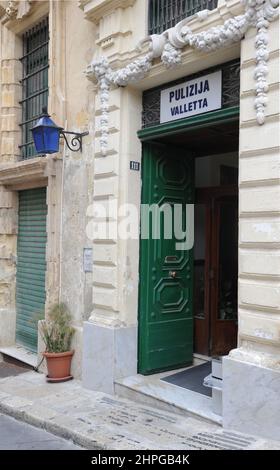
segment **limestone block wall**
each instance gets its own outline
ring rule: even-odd
[[[108,236],[93,238],[93,285],[92,294],[93,308],[89,321],[84,323],[84,332],[83,383],[87,388],[114,393],[114,379],[135,374],[137,370],[137,330],[138,308],[139,264],[139,240],[126,239],[112,230]],[[146,78],[137,81],[130,86],[111,89],[109,94],[108,111],[109,131],[106,155],[102,155],[102,125],[107,128],[107,123],[102,122],[102,107],[103,103],[98,86],[95,99],[94,170],[92,218],[91,222],[93,229],[102,223],[109,231],[118,219],[120,228],[125,217],[124,204],[128,203],[139,209],[141,198],[141,172],[131,171],[129,167],[130,161],[141,162],[141,143],[137,136],[137,131],[141,129],[142,91],[222,62],[238,57],[238,45],[217,53],[201,54],[189,49],[182,53],[182,65],[168,70],[160,61],[155,60],[153,67]],[[94,59],[105,55],[114,71],[140,56],[137,43],[147,35],[147,10],[148,2],[141,0],[130,1],[126,0],[109,1],[99,0],[81,0],[80,4],[84,11],[85,17],[96,24],[96,47],[94,53]],[[232,16],[224,2],[220,11],[213,12],[207,22],[194,21],[193,28],[197,30],[212,26]],[[131,18],[131,23],[126,24],[126,36],[124,41],[121,30],[115,34],[115,30],[110,28],[109,18],[116,14],[113,7],[117,4],[122,8],[118,13],[125,19]],[[100,204],[107,213],[100,217],[96,209]],[[236,0],[234,5],[239,13],[240,3]],[[113,211],[109,213],[110,200],[114,205]]]
[[[92,272],[84,272],[83,261],[84,248],[92,248],[92,241],[87,236],[86,230],[88,222],[88,207],[92,204],[93,196],[93,181],[94,161],[93,157],[94,133],[94,86],[87,79],[85,73],[86,68],[94,53],[95,26],[92,22],[84,20],[84,15],[77,2],[73,1],[64,2],[60,23],[59,39],[52,51],[54,62],[58,63],[62,56],[65,64],[54,81],[52,88],[52,94],[56,110],[59,103],[64,107],[61,125],[67,130],[82,132],[88,131],[89,135],[83,138],[83,152],[72,152],[63,144],[61,149],[62,163],[62,184],[60,189],[62,202],[61,225],[61,262],[60,299],[64,301],[69,305],[76,326],[81,327],[83,320],[87,320],[92,310]],[[53,21],[58,23],[58,16],[53,14]],[[62,7],[55,2],[55,9]]]
[[[135,204],[139,208],[140,200],[140,173],[129,171],[129,160],[140,161],[141,155],[141,145],[137,137],[137,131],[141,125],[141,94],[135,90],[123,89],[115,89],[110,93],[109,114],[109,125],[110,131],[108,156],[102,156],[99,142],[96,138],[95,153],[94,189],[93,200],[108,210],[108,200],[114,201],[117,211],[109,215],[107,227],[115,221],[121,207],[125,203]],[[128,326],[136,324],[138,277],[138,258],[137,254],[139,250],[138,241],[134,240],[125,241],[116,235],[105,239],[94,239],[93,293],[93,312],[91,320],[100,324],[116,326]],[[96,113],[95,126],[97,139],[100,133],[100,105],[99,94],[96,98]],[[93,216],[93,223],[99,223],[100,219],[95,220]],[[126,137],[119,131],[125,129]]]
[[[142,90],[176,78],[187,72],[180,68],[170,71],[164,67],[160,68],[160,64],[156,64],[150,74],[150,82],[138,84],[139,90],[131,87],[114,89],[109,94],[109,127],[108,150],[106,157],[102,156],[100,140],[101,113],[100,90],[97,91],[95,103],[94,181],[93,188],[93,203],[99,203],[108,209],[109,199],[114,200],[118,210],[124,202],[140,207],[141,173],[129,171],[129,160],[141,161],[141,145],[136,132],[141,128]],[[123,240],[117,235],[106,239],[94,239],[93,252],[93,310],[90,320],[96,324],[115,327],[137,326],[139,242],[134,240]],[[109,18],[116,14],[113,8],[113,2],[80,0],[80,4],[86,17],[96,25],[96,34],[97,38],[94,57],[106,56],[114,69],[121,67],[124,61],[138,56],[137,43],[147,35],[147,26],[148,2],[140,0],[131,1],[125,0],[117,2],[121,7],[120,13],[125,21],[129,17],[132,22],[125,24],[130,31],[124,42],[121,29],[117,35],[111,33]],[[199,71],[203,67],[204,61],[199,55],[189,51],[190,70],[194,70],[190,63],[199,62]],[[110,214],[107,219],[107,228],[116,221],[117,214]],[[220,2],[224,17],[230,17],[224,2]],[[231,60],[230,52],[221,51],[219,57],[224,54],[226,60]],[[211,27],[219,18],[219,14],[214,19],[211,15]],[[101,220],[93,216],[92,223],[97,225]],[[201,28],[206,25],[200,23],[194,27]],[[101,38],[112,38],[108,41],[102,41]],[[239,9],[241,5],[236,0],[236,4]],[[209,58],[205,57],[205,63]]]
[[[1,24],[1,108],[1,126],[0,130],[1,134],[0,144],[1,164],[10,163],[17,161],[19,155],[20,133],[20,129],[18,125],[21,117],[21,109],[18,102],[21,98],[21,87],[19,80],[21,73],[21,63],[17,60],[21,53],[21,44],[19,38],[11,31]]]
[[[6,336],[9,328],[13,331],[5,342],[13,343],[15,338],[15,295],[17,208],[17,190],[47,183],[47,195],[48,215],[47,219],[46,284],[46,311],[54,303],[60,300],[66,301],[71,309],[77,330],[75,349],[74,370],[79,372],[81,359],[82,343],[80,327],[83,319],[88,317],[91,311],[92,299],[92,275],[83,273],[82,258],[83,248],[92,243],[86,238],[87,208],[92,201],[93,171],[92,144],[93,112],[94,103],[93,86],[86,80],[84,71],[93,54],[95,33],[95,25],[85,20],[76,0],[66,2],[52,0],[32,3],[26,14],[19,14],[17,9],[12,17],[7,17],[2,7],[0,29],[0,59],[1,63],[0,88],[1,123],[0,128],[0,169],[9,165],[17,166],[16,172],[26,178],[17,180],[18,188],[14,184],[13,191],[0,190],[0,316],[0,329]],[[18,146],[21,140],[20,129],[18,125],[21,120],[20,98],[21,88],[19,81],[22,73],[19,58],[22,54],[21,34],[48,14],[49,17],[50,40],[49,45],[49,98],[48,109],[54,120],[68,130],[80,132],[89,130],[91,135],[83,139],[83,153],[72,153],[62,145],[60,153],[44,158],[45,172],[40,175],[41,181],[37,180],[37,174],[30,174],[28,178],[20,167]],[[13,318],[5,314],[12,307]],[[39,340],[38,351],[42,351],[42,345]],[[4,313],[7,320],[7,325],[2,320]],[[0,347],[4,341],[0,332]],[[8,2],[3,2],[6,9]],[[2,307],[6,309],[2,315]]]
[[[241,92],[240,115],[240,261],[239,306],[240,321],[239,340],[240,346],[254,351],[259,349],[278,354],[280,337],[279,322],[280,295],[278,259],[279,255],[279,175],[279,62],[279,23],[275,21],[270,24],[269,35],[270,58],[269,63],[269,90],[266,122],[261,128],[257,123],[254,105],[255,95],[254,69],[255,65],[255,40],[256,30],[252,28],[241,42]],[[99,316],[106,322],[113,324],[119,316],[115,313],[119,311],[126,311],[120,308],[124,290],[120,290],[121,267],[116,264],[116,257],[122,244],[121,240],[111,240],[106,244],[99,241],[96,253],[97,258],[95,262],[93,284],[94,313],[92,319],[98,320]],[[120,154],[119,121],[126,135],[132,136],[125,126],[122,96],[126,93],[122,90],[114,90],[110,95],[109,115],[110,119],[109,155],[102,160],[98,139],[95,148],[95,179],[94,200],[104,200],[115,196],[120,202],[124,192],[119,187],[122,175],[119,171],[119,161],[124,161]],[[220,1],[218,6],[225,18],[240,13],[240,1],[232,2]],[[104,53],[111,59],[109,45],[107,50],[101,45],[103,51],[97,48],[96,55]],[[135,1],[132,7],[134,12],[139,2]],[[97,96],[96,113],[100,109]],[[99,166],[103,173],[98,176]],[[193,61],[197,55],[192,53]],[[150,75],[156,72],[156,66]],[[139,150],[135,141],[135,149]],[[122,49],[119,54],[125,54]]]
[[[240,351],[234,354],[244,355],[249,361],[257,362],[261,361],[263,365],[279,367],[280,361],[280,178],[280,132],[279,109],[279,20],[270,24],[268,48],[270,52],[268,80],[269,84],[268,101],[266,111],[267,118],[263,127],[256,124],[254,104],[255,94],[254,72],[255,64],[255,30],[250,30],[241,44],[241,88],[240,111],[240,214],[239,231],[240,235],[239,268],[239,343]]]
[[[136,134],[141,125],[141,92],[121,88],[110,91],[109,116],[109,151],[106,157],[102,156],[100,142],[101,130],[101,107],[99,90],[95,89],[95,104],[91,114],[96,117],[93,124],[94,130],[94,174],[92,200],[92,208],[89,208],[88,215],[89,228],[101,222],[95,216],[95,207],[99,203],[109,212],[109,201],[113,201],[117,211],[126,202],[140,206],[140,173],[129,171],[129,160],[135,160],[139,161],[141,157],[141,146]],[[128,240],[123,240],[113,234],[111,237],[93,239],[92,308],[90,319],[94,323],[105,326],[122,327],[136,325],[137,320],[138,260],[138,241]],[[106,55],[113,67],[118,67],[135,55],[135,48],[139,40],[147,34],[147,2],[136,0],[117,0],[117,2],[100,0],[95,1],[81,0],[80,4],[84,15],[95,27],[96,37],[93,54],[88,63],[95,57]],[[116,221],[117,213],[112,214],[108,213],[107,220],[103,220],[108,228]]]
[[[0,170],[11,168],[10,176],[14,173],[21,189],[25,189],[25,183],[18,178],[20,171],[18,160],[20,155],[19,146],[21,142],[21,133],[19,125],[21,118],[21,107],[19,103],[21,96],[21,87],[20,80],[22,76],[21,63],[19,59],[22,55],[22,49],[21,34],[43,16],[47,14],[48,8],[47,2],[40,2],[35,11],[31,9],[31,4],[26,4],[26,9],[16,9],[20,6],[17,2],[14,10],[6,10],[10,3],[1,1],[0,40]],[[17,239],[18,195],[16,190],[0,186],[0,193],[0,346],[7,346],[15,343],[16,310],[15,305]],[[30,187],[32,176],[28,175],[27,187]],[[22,175],[26,176],[26,172],[23,168]]]
[[[61,190],[62,168],[62,162],[61,158],[54,159],[47,155],[47,164],[45,174],[48,178],[47,193],[46,197],[47,199],[47,234],[46,257],[46,303],[45,307],[46,313],[51,306],[59,301],[60,269],[60,242],[59,244],[61,228]]]
[[[18,154],[19,136],[19,130],[17,126],[20,116],[19,110],[20,89],[18,79],[21,65],[16,60],[18,52],[19,44],[16,37],[0,23],[0,157],[0,166],[15,162]],[[15,337],[15,289],[16,255],[17,213],[17,194],[7,190],[2,186],[0,186],[0,326],[0,346],[6,346],[14,343]]]
[[[99,55],[102,54],[107,56],[112,64],[116,66],[121,66],[125,61],[129,60],[134,51],[135,46],[141,38],[147,35],[147,26],[148,2],[143,0],[79,0],[79,4],[84,13],[84,17],[96,25],[95,48],[95,53]]]
[[[72,372],[75,378],[80,378],[83,346],[82,331],[82,322],[89,317],[92,310],[92,273],[85,273],[83,269],[83,248],[92,248],[92,241],[87,238],[86,231],[88,221],[87,210],[92,202],[94,158],[93,151],[94,86],[87,81],[84,71],[94,52],[95,24],[85,20],[76,0],[64,2],[49,1],[49,25],[50,31],[49,54],[50,59],[49,78],[49,98],[48,107],[54,121],[66,130],[80,132],[89,131],[89,135],[83,138],[83,152],[71,152],[62,140],[60,150],[56,156],[49,156],[47,197],[48,207],[48,223],[46,287],[46,309],[57,301],[63,301],[68,305],[73,317],[73,324],[76,330],[72,346],[75,352],[72,364]],[[39,337],[38,352],[42,351],[44,347]]]
[[[15,286],[16,256],[16,244],[17,222],[17,196],[12,192],[7,191],[0,185],[0,326],[0,346],[7,346],[14,343],[15,335]]]

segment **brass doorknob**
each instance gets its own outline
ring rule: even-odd
[[[176,278],[177,273],[175,272],[177,271],[170,271],[169,274],[169,276],[173,278],[173,279]]]

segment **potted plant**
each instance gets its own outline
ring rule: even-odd
[[[47,381],[52,382],[60,382],[72,379],[73,377],[70,372],[71,368],[71,362],[74,352],[71,348],[71,341],[75,330],[71,325],[71,315],[67,307],[64,303],[60,303],[53,306],[49,312],[46,320],[40,323],[40,333],[45,345],[46,349],[43,355],[46,360],[48,373],[47,377]]]

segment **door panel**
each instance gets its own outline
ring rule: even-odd
[[[39,315],[43,316],[45,303],[45,281],[46,259],[46,242],[47,238],[46,229],[47,208],[46,199],[46,188],[38,188],[19,192],[17,256],[16,291],[16,308],[17,312],[16,321],[16,341],[32,351],[37,352],[37,325]]]
[[[193,203],[194,194],[193,185],[193,158],[184,150],[169,146],[148,144],[144,146],[143,157],[142,204],[151,205],[157,205],[163,210],[157,219],[157,224],[152,224],[152,210],[148,216],[142,213],[141,228],[141,256],[140,279],[139,318],[139,371],[145,374],[178,367],[191,363],[193,350],[193,251],[176,250],[176,240],[173,228],[169,234],[169,238],[164,237],[164,230],[168,215],[173,219],[175,204],[180,204],[182,208],[183,231],[186,227],[186,204]],[[148,238],[143,239],[144,230],[147,226],[149,220]],[[167,203],[169,205],[168,210],[164,212]],[[172,272],[177,274],[172,278]],[[154,238],[158,231],[158,237]]]
[[[236,197],[224,197],[215,200],[213,215],[214,219],[213,248],[213,267],[215,274],[212,287],[212,306],[213,304],[212,317],[213,330],[212,337],[212,355],[223,355],[228,354],[230,350],[235,348],[237,344],[237,293],[238,271],[238,262],[237,258],[238,248],[238,201]]]
[[[236,186],[221,187],[216,187],[199,189],[196,194],[195,225],[195,305],[194,309],[195,325],[194,351],[201,354],[212,355],[224,355],[237,346],[237,289],[238,267],[237,257],[238,249],[238,199]],[[204,208],[202,220],[201,212],[200,205]]]
[[[194,352],[208,356],[210,352],[209,350],[210,346],[209,338],[210,332],[210,313],[209,309],[210,303],[210,287],[209,283],[210,273],[210,257],[209,242],[211,235],[211,203],[207,202],[201,203],[198,201],[195,206],[195,233],[194,256]]]

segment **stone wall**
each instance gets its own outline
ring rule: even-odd
[[[71,152],[63,141],[59,156],[61,164],[60,169],[60,182],[56,185],[55,192],[51,190],[49,178],[49,196],[57,206],[58,220],[50,221],[48,233],[48,245],[50,243],[50,251],[54,250],[52,259],[55,264],[49,263],[47,273],[50,284],[48,299],[50,305],[55,300],[52,292],[56,291],[56,297],[68,305],[73,316],[73,320],[76,332],[73,342],[75,353],[72,363],[72,372],[76,378],[81,378],[81,368],[83,344],[82,337],[82,324],[89,316],[92,310],[92,273],[85,273],[83,267],[83,248],[92,248],[92,241],[87,238],[86,229],[88,221],[87,212],[92,202],[93,186],[93,172],[94,164],[93,155],[94,87],[85,77],[85,69],[94,52],[94,44],[95,26],[90,22],[84,20],[82,11],[78,7],[77,0],[65,2],[50,2],[50,66],[49,81],[50,85],[49,100],[49,109],[55,121],[67,130],[81,132],[89,131],[89,135],[83,138],[83,152]],[[53,222],[58,225],[56,235],[51,242]]]
[[[69,304],[76,324],[81,327],[83,321],[88,318],[92,310],[92,273],[83,271],[83,248],[92,248],[92,241],[87,238],[86,230],[88,221],[87,213],[93,197],[93,172],[94,164],[93,155],[94,133],[94,86],[87,79],[85,73],[88,62],[94,54],[94,41],[95,25],[83,19],[83,12],[79,9],[76,0],[65,4],[65,66],[66,73],[65,78],[65,120],[62,124],[67,129],[80,132],[89,131],[89,136],[83,137],[83,152],[70,152],[66,146],[62,149],[63,161],[62,214],[61,267],[61,298]]]
[[[133,190],[129,186],[128,157],[140,161],[141,153],[135,134],[140,125],[141,91],[223,62],[241,55],[240,149],[240,189],[239,308],[239,348],[231,353],[225,364],[225,392],[224,396],[226,423],[231,423],[227,410],[231,409],[230,416],[238,416],[238,403],[233,403],[232,392],[237,385],[234,373],[230,373],[230,361],[246,362],[279,369],[280,325],[279,246],[279,134],[279,22],[275,21],[270,24],[269,35],[269,89],[265,123],[262,127],[256,121],[254,72],[256,51],[255,46],[256,28],[251,28],[241,42],[241,52],[238,45],[222,49],[218,52],[198,53],[188,48],[182,53],[182,66],[169,71],[157,60],[147,77],[137,82],[135,88],[129,87],[125,90],[116,89],[110,92],[108,155],[102,158],[100,142],[96,140],[95,151],[95,169],[94,200],[105,202],[109,197],[116,198],[118,206],[123,201],[136,202],[140,194],[140,180],[133,181]],[[136,367],[132,355],[138,353],[131,348],[131,332],[127,331],[127,337],[123,347],[132,356],[129,364],[118,356],[118,338],[120,330],[133,326],[137,332],[138,264],[138,247],[130,241],[125,242],[117,238],[107,241],[94,241],[93,312],[85,328],[84,347],[86,351],[84,362],[84,382],[86,386],[111,392],[117,374],[129,374]],[[208,20],[201,23],[194,19],[190,24],[192,31],[204,30],[242,12],[241,2],[233,1],[219,1],[219,12],[212,12]],[[122,57],[137,56],[136,50],[131,49],[132,34],[126,48],[116,52],[113,45],[106,47],[100,43],[95,56],[106,54],[111,66],[117,67]],[[107,4],[108,10],[110,2],[80,2],[87,5],[87,17],[93,18],[98,4]],[[254,377],[250,385],[243,379],[238,381],[240,388],[238,401],[248,385],[253,399]],[[261,405],[256,397],[260,393],[257,388],[255,405],[248,412],[251,417]],[[100,98],[96,98],[96,128],[100,119]],[[276,407],[273,394],[265,392],[267,400],[271,399],[270,410]],[[112,376],[111,382],[102,372],[105,363]],[[130,108],[135,110],[134,119],[129,119]],[[131,7],[135,12],[139,2],[135,1]],[[118,360],[123,360],[124,368],[118,367]],[[95,19],[98,31],[101,16]],[[129,149],[127,155],[123,148],[126,144]],[[87,370],[95,371],[89,378]],[[96,348],[90,343],[96,341]],[[143,26],[142,38],[146,30]],[[127,135],[132,144],[127,143]],[[128,272],[128,280],[123,274]],[[131,258],[126,255],[131,252]]]
[[[2,187],[0,187],[0,326],[0,346],[8,346],[14,343],[15,339],[15,289],[16,253],[17,214],[16,208],[17,206],[17,196],[12,192],[7,191]]]
[[[93,55],[95,44],[95,26],[92,22],[85,20],[76,0],[64,2],[54,0],[30,3],[23,0],[17,4],[14,11],[6,10],[10,3],[1,1],[0,46],[1,74],[0,91],[1,120],[0,134],[0,181],[4,181],[7,190],[1,187],[0,196],[0,345],[13,344],[15,340],[15,296],[17,209],[17,190],[43,185],[47,185],[47,202],[48,206],[47,231],[46,312],[53,303],[62,300],[68,304],[73,315],[77,334],[74,340],[76,351],[73,363],[73,369],[76,377],[80,376],[81,368],[82,341],[81,336],[82,321],[88,318],[92,309],[92,273],[83,273],[83,247],[91,247],[91,241],[86,237],[87,210],[92,201],[93,181],[93,160],[92,156],[94,108],[94,86],[88,82],[84,72]],[[19,82],[22,73],[19,58],[22,54],[21,34],[49,14],[50,41],[49,46],[49,98],[48,109],[55,122],[68,130],[80,132],[90,131],[90,135],[83,138],[83,152],[72,153],[62,142],[60,152],[43,159],[33,159],[26,162],[19,162],[20,129],[18,125],[21,120],[21,110],[18,102],[21,96],[21,86]],[[43,347],[39,338],[38,353]]]
[[[240,111],[240,205],[239,240],[239,347],[231,352],[224,362],[223,410],[225,427],[280,440],[280,417],[279,404],[280,382],[280,198],[280,145],[279,86],[279,19],[270,25],[268,47],[270,52],[268,77],[269,87],[265,124],[261,127],[256,124],[254,107],[255,91],[254,75],[255,61],[255,31],[250,30],[241,44],[241,88]]]
[[[100,202],[106,207],[109,199],[113,199],[118,209],[125,202],[139,206],[141,186],[140,173],[129,171],[129,160],[141,161],[141,145],[136,132],[141,126],[141,97],[144,90],[237,57],[241,54],[240,155],[239,348],[231,354],[232,360],[239,360],[274,368],[279,368],[280,330],[280,237],[279,88],[279,23],[275,20],[269,27],[269,89],[266,123],[262,126],[257,125],[254,105],[255,29],[250,29],[240,44],[209,53],[200,53],[187,48],[182,52],[182,66],[167,70],[159,60],[155,61],[148,77],[126,88],[115,88],[110,92],[109,111],[109,139],[108,156],[102,156],[100,143],[101,109],[100,97],[96,84],[87,81],[84,71],[93,58],[105,54],[113,68],[118,68],[139,55],[136,45],[147,33],[147,3],[142,0],[85,0],[61,2],[35,2],[30,11],[20,19],[13,18],[1,24],[1,92],[0,96],[1,116],[1,156],[0,167],[15,163],[18,157],[20,109],[18,104],[20,89],[18,82],[21,72],[18,58],[21,54],[19,38],[22,32],[49,10],[50,28],[49,110],[56,122],[68,129],[80,132],[89,130],[90,134],[83,141],[83,153],[72,153],[63,144],[60,153],[48,159],[45,175],[48,187],[47,306],[60,299],[68,303],[74,316],[74,322],[77,329],[77,360],[73,367],[80,375],[82,342],[91,350],[84,363],[85,384],[102,390],[103,385],[98,376],[106,366],[111,372],[110,381],[106,376],[106,391],[113,391],[114,377],[136,373],[137,353],[138,280],[139,242],[119,238],[91,240],[86,231],[89,224],[94,223],[94,204]],[[2,331],[13,331],[2,338],[0,332],[0,343],[13,343],[15,316],[14,301],[15,277],[17,192],[0,188],[0,212],[3,216],[0,225],[0,318],[9,325]],[[191,24],[192,31],[200,31],[242,12],[239,0],[219,0],[219,10],[211,13],[204,23],[194,19]],[[93,247],[93,273],[85,273],[83,269],[83,249]],[[94,370],[97,378],[95,383],[86,381]],[[82,326],[85,319],[86,336],[82,340]],[[101,339],[95,348],[91,349],[95,337]]]
[[[271,353],[280,369],[280,230],[280,147],[279,104],[279,22],[275,21],[270,25],[269,34],[269,46],[270,55],[268,80],[269,84],[268,101],[266,111],[266,123],[261,127],[256,124],[254,104],[255,94],[254,72],[255,64],[255,34],[254,30],[249,31],[241,47],[241,89],[240,112],[240,269],[239,296],[239,346],[249,350]]]
[[[131,239],[124,240],[118,235],[109,239],[94,239],[93,290],[93,309],[89,321],[85,323],[83,377],[84,385],[90,388],[114,393],[114,379],[137,373],[137,333],[138,311],[139,257],[139,242]],[[141,173],[128,170],[130,160],[141,162],[141,144],[136,133],[141,127],[142,91],[203,69],[238,56],[238,47],[232,47],[218,53],[198,54],[190,50],[184,51],[182,59],[183,66],[168,70],[157,60],[147,77],[125,88],[113,88],[109,95],[109,130],[107,154],[102,156],[101,133],[101,106],[100,93],[97,93],[95,103],[94,187],[93,198],[93,214],[95,202],[108,209],[108,201],[113,200],[118,210],[125,203],[133,204],[138,209],[140,205],[141,195]],[[101,35],[109,40],[105,41],[97,40],[94,57],[106,56],[111,66],[115,69],[140,56],[136,44],[147,35],[147,10],[148,2],[123,0],[117,3],[122,5],[122,10],[118,12],[123,20],[130,18],[126,26],[127,35],[126,42],[122,41],[122,31],[110,36],[111,31],[109,18],[116,15],[112,2],[80,0],[81,5],[84,9],[85,16],[96,24],[97,38]],[[195,31],[218,24],[221,19],[219,12],[214,12],[206,22],[194,21],[192,25]],[[117,214],[107,216],[106,222],[108,228],[116,220]],[[230,16],[225,4],[221,15],[226,18]],[[92,224],[98,224],[99,219],[93,217]]]
[[[16,161],[18,153],[19,137],[20,132],[18,126],[20,115],[20,107],[18,103],[20,96],[20,88],[18,80],[22,65],[17,63],[17,57],[19,50],[19,43],[13,34],[0,23],[0,137],[0,165],[10,164]],[[0,346],[7,346],[14,343],[15,339],[15,288],[16,254],[17,214],[17,194],[13,192],[6,190],[4,186],[0,185],[0,326]]]

